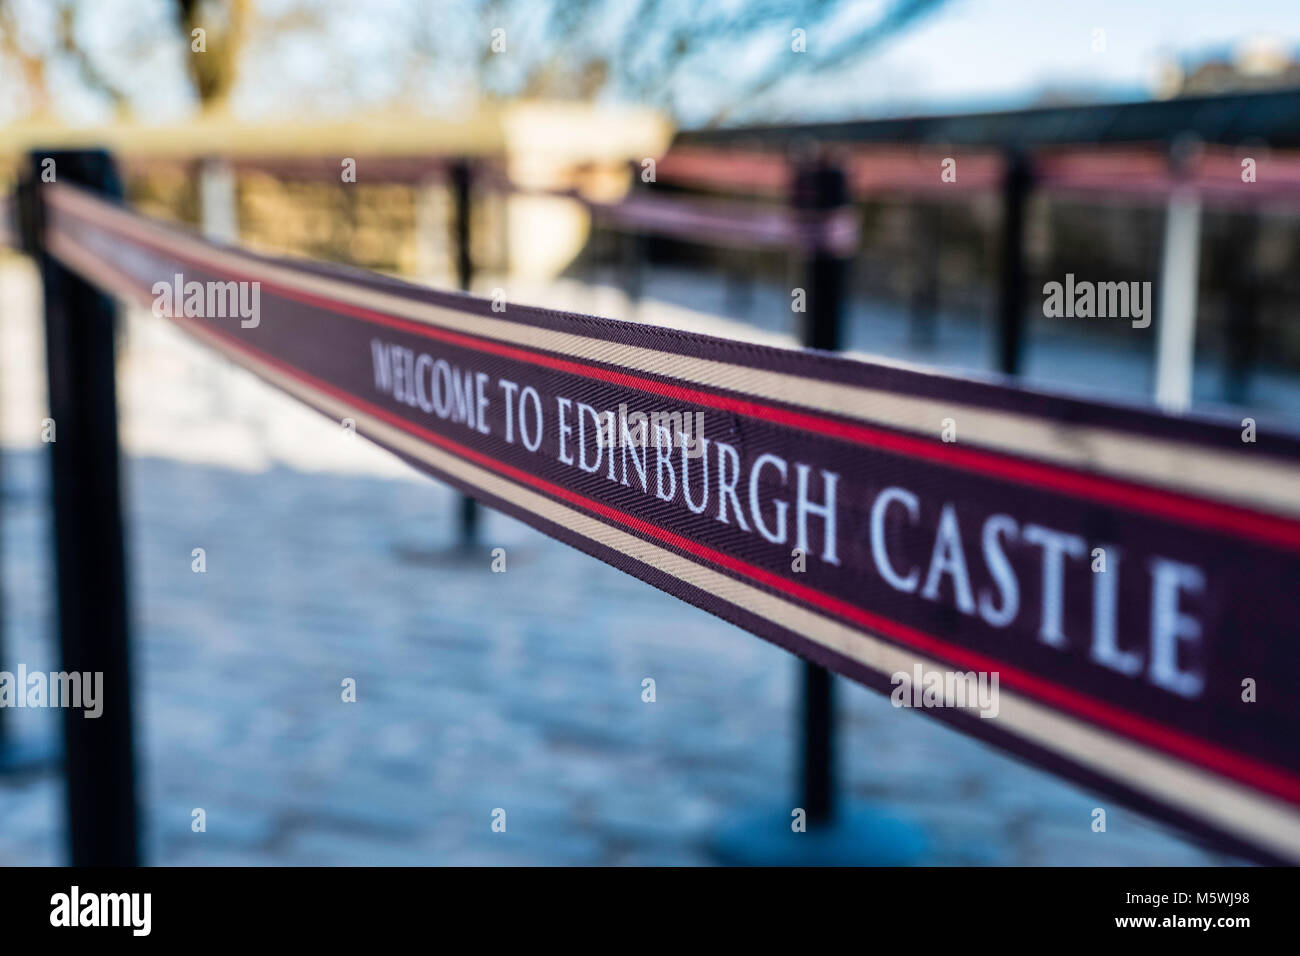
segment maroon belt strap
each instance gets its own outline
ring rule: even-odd
[[[356,270],[276,259],[206,242],[64,185],[46,187],[46,248],[66,265],[111,292],[151,308],[282,390],[401,456],[413,466],[665,591],[970,733],[1227,845],[1275,859],[1300,860],[1300,439],[1262,426],[1187,418],[813,352],[781,349],[421,288]]]

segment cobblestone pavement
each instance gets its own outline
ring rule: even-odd
[[[477,550],[453,549],[454,494],[203,352],[148,317],[131,317],[121,372],[140,769],[147,861],[164,864],[704,864],[714,834],[758,808],[793,805],[796,661],[782,651],[499,515],[487,514]],[[908,814],[929,831],[931,864],[1196,864],[1228,862],[1094,794],[1067,785],[856,686],[840,682],[844,798]],[[4,459],[5,668],[53,666],[44,454],[36,439],[42,412],[33,283],[26,268],[0,268]],[[62,861],[61,780],[49,773],[0,780],[0,864],[53,864]],[[53,713],[6,710],[8,728],[24,740],[55,732]],[[507,573],[491,573],[489,550],[507,549]],[[1091,832],[1091,810],[1107,808],[1108,832]],[[356,679],[357,703],[341,701],[340,681]],[[507,810],[507,832],[491,832],[493,809]],[[657,681],[657,702],[640,700],[644,677]],[[196,547],[206,549],[206,574],[190,570]],[[191,831],[193,809],[206,811],[207,832]]]

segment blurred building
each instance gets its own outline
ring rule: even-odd
[[[1300,56],[1279,37],[1260,36],[1247,39],[1230,48],[1219,50],[1197,59],[1167,59],[1158,66],[1153,88],[1154,96],[1164,99],[1182,96],[1207,95],[1235,92],[1263,91],[1300,87]]]

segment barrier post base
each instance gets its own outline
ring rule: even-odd
[[[741,866],[909,866],[921,863],[929,844],[920,826],[903,816],[882,808],[867,805],[844,809],[828,822],[808,824],[806,832],[792,832],[793,818],[789,807],[774,807],[747,815],[718,834],[710,843],[710,851],[722,863]]]
[[[470,566],[481,562],[486,566],[492,559],[493,543],[481,540],[478,518],[486,511],[474,499],[463,496],[457,506],[458,510],[456,527],[447,539],[429,544],[426,538],[406,536],[392,543],[391,549],[398,560],[406,564],[435,567],[457,567]],[[466,534],[466,522],[473,524],[471,530]],[[509,549],[511,560],[515,557],[515,549]],[[466,514],[473,514],[473,518],[467,518]]]

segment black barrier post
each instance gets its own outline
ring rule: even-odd
[[[38,259],[43,283],[49,405],[56,432],[50,447],[56,583],[62,671],[103,676],[100,685],[101,716],[91,719],[79,708],[63,708],[70,851],[72,865],[137,865],[138,853],[124,543],[120,493],[115,378],[115,302],[50,255],[44,244],[43,175],[118,199],[123,191],[113,162],[107,151],[45,151],[31,154],[27,234]]]
[[[624,229],[619,238],[621,253],[621,265],[622,289],[629,306],[629,312],[633,314],[642,300],[644,289],[643,265],[645,256],[645,240],[632,226]]]
[[[804,661],[802,689],[802,801],[810,825],[829,823],[834,814],[835,758],[834,680],[827,668]],[[806,347],[830,351],[840,350],[848,259],[832,251],[824,241],[812,241],[806,250],[803,267],[806,301],[801,339]],[[825,217],[849,204],[847,178],[841,168],[818,160],[800,165],[796,170],[791,199],[796,213],[813,217]]]
[[[644,274],[647,246],[645,237],[633,226],[623,226],[617,240],[619,247],[621,288],[627,300],[630,319],[639,307],[644,294]],[[628,198],[632,198],[641,190],[641,166],[634,160],[628,163],[630,178]]]
[[[931,350],[935,348],[940,276],[939,261],[941,246],[943,210],[941,204],[915,200],[912,205],[912,221],[915,232],[912,250],[913,262],[911,274],[909,330],[909,346],[916,350]]]
[[[1258,210],[1252,207],[1238,213],[1239,224],[1233,232],[1233,250],[1230,254],[1229,306],[1224,332],[1223,401],[1233,404],[1244,404],[1249,400],[1250,371],[1258,357],[1260,341],[1259,303],[1257,261],[1259,251],[1260,215]]]
[[[799,803],[796,808],[765,809],[729,828],[714,839],[714,851],[726,862],[752,865],[905,865],[915,862],[924,851],[925,838],[914,824],[875,809],[838,805],[835,798],[837,773],[835,707],[835,678],[827,668],[806,660],[801,663],[801,745]],[[850,199],[846,174],[819,152],[811,152],[797,162],[791,190],[791,205],[805,230],[801,264],[805,307],[800,337],[806,347],[835,352],[842,346],[844,306],[847,300],[849,253],[831,239],[833,217],[847,206]],[[799,827],[798,811],[802,808],[804,827]]]
[[[728,314],[737,317],[747,316],[753,311],[756,277],[760,274],[762,263],[758,253],[750,251],[732,250],[727,255],[725,264],[726,276],[726,288],[725,301]]]
[[[453,240],[455,251],[455,262],[458,287],[463,292],[470,292],[473,276],[473,263],[470,250],[470,230],[471,204],[470,200],[471,170],[469,160],[461,159],[453,163],[450,169],[450,178],[453,194]],[[478,538],[479,510],[475,498],[465,495],[460,498],[459,519],[459,535],[461,547],[472,547]]]
[[[834,791],[836,776],[835,756],[834,689],[833,675],[825,668],[805,660],[802,664],[802,751],[801,782],[802,804],[810,826],[824,825],[832,820],[834,813]]]
[[[1025,295],[1027,275],[1024,250],[1025,224],[1031,180],[1029,162],[1020,149],[1009,149],[1006,153],[1003,186],[1003,213],[1000,252],[1000,288],[998,342],[998,370],[1007,375],[1019,375],[1021,368],[1024,331]]]

